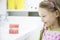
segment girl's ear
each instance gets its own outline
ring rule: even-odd
[[[56,10],[56,17],[59,17],[59,12],[60,11]]]

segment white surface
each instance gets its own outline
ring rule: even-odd
[[[6,11],[4,11],[0,10],[0,22],[6,19],[7,16]]]
[[[38,11],[39,3],[44,0],[25,0],[25,10],[28,11]],[[34,8],[37,7],[37,9]],[[32,7],[32,8],[31,9],[31,7]]]
[[[40,33],[37,34],[37,32],[39,32],[42,26],[43,23],[41,21],[40,17],[9,17],[7,18],[7,21],[3,22],[3,23],[2,22],[0,27],[0,38],[1,40],[37,40],[37,37],[39,36],[38,34]],[[19,34],[9,34],[9,24],[19,24],[19,29],[18,30],[19,30]],[[39,31],[38,31],[39,30]],[[38,35],[38,36],[37,35]],[[29,38],[28,38],[29,37]]]
[[[0,11],[3,10],[1,11],[6,10],[6,0],[0,0]]]

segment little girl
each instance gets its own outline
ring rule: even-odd
[[[46,0],[42,1],[39,5],[39,15],[42,19],[43,23],[44,21],[44,25],[43,29],[40,34],[40,39],[38,40],[60,40],[60,8],[59,10],[60,5],[60,3],[59,5],[60,0]]]

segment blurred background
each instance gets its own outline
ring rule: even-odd
[[[0,3],[1,7],[0,5],[0,40],[38,40],[40,35],[40,30],[42,29],[43,23],[41,20],[41,18],[39,16],[38,10],[39,6],[38,8],[40,2],[44,0],[1,0]],[[11,34],[9,33],[10,27],[9,25],[11,24],[13,25],[14,24],[18,24],[19,26],[19,28],[17,29],[12,28],[14,29],[12,30],[18,30],[18,34]]]

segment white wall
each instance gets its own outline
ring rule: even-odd
[[[0,10],[3,10],[1,11],[6,10],[6,0],[0,0]]]

